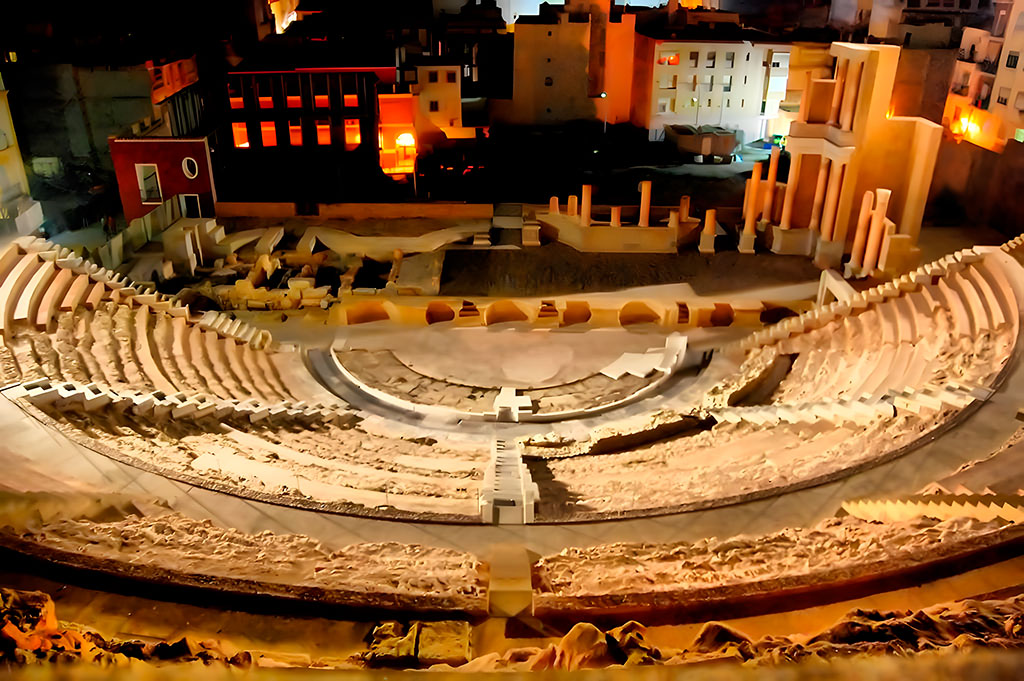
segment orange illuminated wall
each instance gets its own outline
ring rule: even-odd
[[[986,110],[973,106],[970,98],[950,93],[947,98],[942,121],[943,125],[957,142],[966,141],[980,147],[1000,153],[1005,149],[1006,137],[1003,129],[1004,123],[1000,117]]]
[[[415,171],[416,145],[414,124],[415,112],[415,103],[412,94],[378,95],[380,118],[379,130],[380,148],[380,165],[385,174],[407,174]]]
[[[262,145],[265,147],[272,147],[277,145],[277,138],[275,124],[273,121],[262,121],[260,124]]]

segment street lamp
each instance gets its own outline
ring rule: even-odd
[[[608,114],[607,103],[605,103],[604,107],[604,118],[603,133],[606,134],[607,130]],[[599,96],[602,99],[607,99],[607,91],[602,91]]]

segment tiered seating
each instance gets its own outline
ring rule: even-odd
[[[486,463],[486,452],[456,452],[401,438],[372,435],[359,426],[359,415],[313,380],[292,348],[271,345],[269,334],[217,312],[196,316],[157,293],[137,289],[119,277],[38,240],[20,239],[0,254],[0,320],[4,321],[0,356],[7,384],[5,396],[24,400],[45,411],[68,436],[89,446],[100,444],[122,460],[159,466],[169,476],[244,494],[284,495],[299,503],[351,509],[395,508],[406,512],[478,516],[478,480]]]
[[[732,367],[703,398],[703,408],[660,412],[591,431],[589,446],[533,447],[527,453],[549,459],[533,473],[541,488],[542,516],[592,518],[608,514],[701,507],[753,498],[834,478],[846,469],[883,459],[911,445],[967,407],[990,396],[1014,348],[1019,332],[1022,270],[997,250],[964,251],[855,297],[787,319],[719,352],[710,367]],[[665,440],[664,430],[691,417],[710,416],[707,428]],[[779,382],[778,362],[795,356],[790,372]],[[612,446],[619,441],[618,453],[579,457]],[[765,395],[751,402],[749,395]]]

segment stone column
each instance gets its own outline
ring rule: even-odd
[[[679,224],[679,214],[677,210],[670,210],[669,214],[668,223],[668,228],[678,230]]]
[[[821,223],[821,234],[822,238],[829,241],[833,239],[833,228],[835,224],[837,208],[845,166],[843,162],[835,161],[831,164]]]
[[[856,227],[855,235],[851,253],[850,266],[856,268],[860,268],[863,263],[864,253],[867,242],[869,227],[872,215],[872,209],[874,202],[874,193],[869,190],[864,193]]]
[[[871,217],[870,228],[863,263],[864,270],[869,272],[875,269],[878,263],[885,227],[885,219],[888,205],[891,195],[891,190],[885,189],[877,189],[877,199],[873,213]]]
[[[820,162],[812,205],[811,217],[809,227],[813,231],[817,231],[821,223],[821,217],[824,201],[825,189],[831,164],[830,160],[822,154]]]
[[[715,250],[716,214],[715,209],[710,209],[706,211],[704,225],[698,246],[699,252],[703,254],[714,254]]]
[[[557,196],[552,196],[549,201],[549,214],[559,214],[559,200]]]
[[[848,131],[852,130],[853,119],[855,115],[861,79],[865,63],[861,62],[853,66],[853,73],[848,75],[839,118],[840,126],[843,131]]]
[[[649,223],[651,196],[651,180],[640,181],[639,188],[641,195],[641,199],[638,225],[641,227],[648,227]]]
[[[744,233],[754,233],[756,219],[760,211],[760,206],[758,200],[760,191],[762,162],[759,161],[754,163],[753,169],[750,181],[749,196],[749,201],[746,210],[744,229]]]
[[[782,213],[780,219],[780,229],[787,230],[791,228],[791,221],[793,208],[802,158],[803,154],[795,153],[791,155],[790,167],[788,172],[786,189],[783,201]]]
[[[621,214],[622,210],[621,206],[615,206],[611,208],[611,226],[616,227],[621,227]]]
[[[849,64],[849,59],[842,59],[837,66],[835,78],[835,84],[828,123],[833,126],[838,125],[839,121],[841,103],[844,97],[844,92]]]
[[[679,204],[679,217],[681,221],[689,217],[690,213],[690,196],[681,196]]]
[[[812,75],[810,71],[808,71],[805,82],[805,86],[801,94],[801,99],[799,104],[797,121],[801,123],[806,123],[807,121],[809,110],[809,101],[812,79]]]
[[[774,144],[772,147],[767,175],[762,214],[762,219],[768,222],[772,222],[772,216],[774,205],[774,198],[777,186],[777,178],[779,161],[781,152],[781,148]]]
[[[568,198],[567,215],[571,217],[576,217],[578,214],[578,197],[575,195],[570,195]]]
[[[590,225],[591,221],[591,208],[592,186],[588,184],[582,186],[582,198],[580,214],[580,224],[585,227]]]

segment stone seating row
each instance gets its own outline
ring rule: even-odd
[[[928,517],[944,520],[967,517],[989,522],[998,518],[1018,523],[1024,521],[1024,497],[1011,495],[967,494],[935,494],[931,495],[916,495],[903,498],[875,500],[866,499],[844,501],[841,506],[848,514],[860,519],[877,522],[900,522],[922,517]]]
[[[811,310],[760,330],[723,349],[728,351],[747,350],[776,343],[793,335],[822,327],[837,318],[925,288],[924,300],[933,307],[944,306],[953,314],[956,335],[968,336],[987,328],[998,327],[1007,322],[1018,324],[1017,309],[1012,291],[999,265],[990,262],[983,249],[966,249],[925,265],[899,278],[853,295],[849,301],[838,301]],[[905,305],[897,320],[898,327],[909,333],[915,333],[915,322],[921,318]],[[912,301],[915,310],[924,312],[918,301]]]
[[[220,420],[232,417],[241,417],[253,423],[267,419],[275,421],[288,420],[306,424],[335,420],[342,416],[339,410],[296,402],[263,403],[255,400],[240,401],[220,399],[209,395],[137,391],[133,390],[115,390],[95,383],[83,384],[45,379],[38,379],[6,388],[2,393],[10,399],[24,398],[37,407],[94,412],[106,408],[151,417],[158,420],[166,418],[196,420],[207,418]]]
[[[81,307],[92,310],[103,300],[146,306],[190,319],[190,310],[153,289],[138,287],[121,275],[75,255],[68,249],[55,246],[46,240],[33,237],[22,237],[13,241],[0,254],[0,329],[6,337],[11,321],[26,321],[42,328],[48,327],[59,310],[74,311]],[[198,321],[204,327],[257,348],[266,347],[272,340],[269,333],[221,313],[207,312]]]

